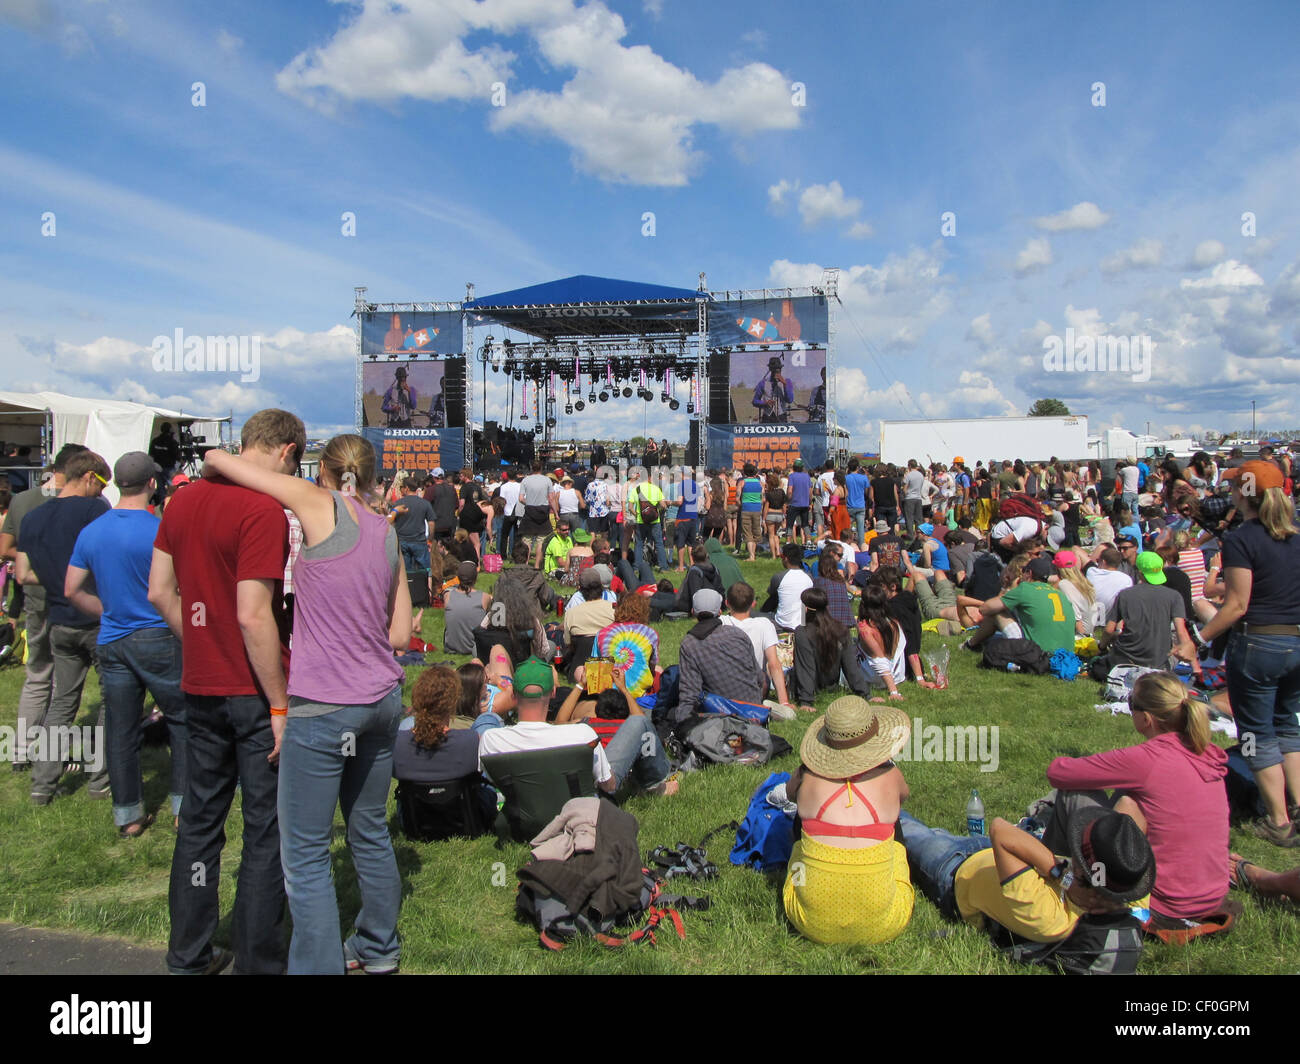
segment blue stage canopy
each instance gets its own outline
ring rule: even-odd
[[[709,300],[708,295],[694,290],[616,279],[580,275],[483,297],[464,303],[463,308],[472,326],[502,324],[543,338],[613,336],[635,334],[691,334],[698,330],[698,299]]]

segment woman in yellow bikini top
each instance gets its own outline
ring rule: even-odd
[[[893,838],[899,810],[909,791],[901,772],[890,760],[908,741],[911,722],[899,708],[872,705],[853,695],[833,701],[825,716],[810,727],[801,746],[802,767],[787,787],[787,796],[799,805],[802,821],[802,836],[793,849],[783,896],[786,914],[798,931],[811,940],[824,943],[874,944],[895,938],[907,926],[914,902],[905,848]]]

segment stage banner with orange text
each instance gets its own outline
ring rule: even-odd
[[[377,475],[389,480],[397,471],[424,474],[441,467],[449,471],[462,469],[464,463],[464,430],[440,428],[389,428],[365,427],[361,432],[374,448],[378,464]]]
[[[708,425],[706,464],[711,468],[740,469],[747,463],[753,463],[761,473],[770,470],[788,470],[795,459],[802,459],[806,468],[822,465],[827,457],[827,440],[825,426],[791,422],[784,424],[754,424]]]

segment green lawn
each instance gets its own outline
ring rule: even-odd
[[[401,918],[404,970],[409,972],[904,973],[1009,973],[1018,969],[1000,960],[979,931],[945,923],[919,894],[911,924],[896,941],[873,948],[823,947],[792,934],[783,917],[779,884],[726,863],[732,837],[724,833],[710,843],[710,854],[723,870],[720,879],[685,890],[712,898],[711,911],[685,914],[687,941],[660,934],[658,947],[611,951],[583,942],[556,956],[538,948],[535,932],[513,920],[514,871],[528,856],[522,844],[498,848],[493,839],[416,845],[394,835],[406,895]],[[167,890],[173,838],[166,814],[166,753],[150,749],[145,756],[147,802],[161,822],[138,840],[117,839],[108,803],[90,803],[76,776],[68,794],[44,809],[28,804],[26,773],[0,776],[0,920],[114,936],[165,947],[168,929]],[[954,639],[950,689],[941,693],[908,688],[904,709],[928,723],[1000,727],[999,770],[981,774],[976,763],[904,763],[912,794],[908,809],[925,822],[960,832],[971,787],[978,787],[989,815],[1018,819],[1028,803],[1046,792],[1044,768],[1052,756],[1085,754],[1136,742],[1130,721],[1094,712],[1097,684],[983,672]],[[1141,968],[1144,973],[1294,973],[1300,942],[1295,909],[1245,900],[1246,914],[1231,935],[1182,948],[1148,945]],[[642,849],[684,841],[697,844],[705,832],[742,814],[752,791],[771,769],[794,770],[798,758],[791,754],[771,768],[722,767],[683,776],[680,795],[670,799],[632,799],[626,807],[640,819]],[[335,871],[344,921],[355,913],[360,899],[339,821],[335,844]],[[1233,846],[1263,866],[1277,870],[1295,864],[1296,857],[1233,829]],[[229,912],[240,853],[240,811],[236,800],[222,870],[224,909]],[[12,667],[0,672],[0,723],[13,725],[23,672]],[[662,660],[675,662],[686,621],[661,625]],[[772,562],[742,566],[760,594],[775,567]],[[83,699],[82,723],[92,719],[100,694],[92,674]],[[772,725],[796,747],[810,719]],[[441,646],[442,615],[427,611],[424,637]],[[828,692],[817,701],[822,708],[834,697]],[[226,942],[228,916],[217,937]],[[408,668],[408,685],[419,672]]]

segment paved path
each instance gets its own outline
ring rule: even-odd
[[[25,975],[166,975],[165,950],[137,945],[119,939],[99,937],[0,923],[0,976]]]

